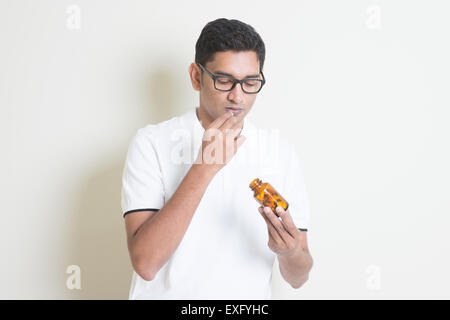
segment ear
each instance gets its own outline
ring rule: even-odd
[[[194,61],[189,67],[188,71],[189,73],[193,89],[197,91],[200,91],[202,83],[201,79],[202,77],[201,69],[199,67]]]

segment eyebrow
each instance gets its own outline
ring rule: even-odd
[[[219,71],[214,71],[216,72],[212,72],[217,75],[221,75],[229,77],[236,78],[231,74]],[[252,78],[258,78],[260,74],[255,74],[257,75],[248,75],[243,79]]]

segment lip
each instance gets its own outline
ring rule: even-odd
[[[226,110],[229,111],[230,111],[234,114],[232,115],[236,115],[242,112],[244,110],[241,108],[228,108],[227,106]]]

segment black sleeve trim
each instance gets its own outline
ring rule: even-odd
[[[130,213],[142,211],[158,211],[161,209],[151,208],[147,208],[143,209],[138,209],[130,210],[124,213],[123,216],[124,217],[128,214]]]
[[[307,229],[299,228],[297,228],[301,231],[309,231]]]

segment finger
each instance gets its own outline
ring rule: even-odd
[[[272,210],[270,207],[264,207],[264,212],[269,220],[285,242],[291,241],[292,236],[291,235],[285,228],[281,221],[280,220]]]
[[[236,134],[233,136],[238,137],[241,132],[243,128],[244,121],[243,117],[241,120],[234,124],[231,128],[231,129],[234,135],[235,132]]]
[[[210,124],[209,128],[220,128],[228,119],[233,117],[233,113],[230,111],[228,111],[226,112],[217,118]]]
[[[226,129],[230,129],[234,127],[241,127],[243,122],[244,114],[245,113],[241,113],[239,114],[229,118],[222,124],[221,129],[226,130]]]
[[[281,236],[272,224],[270,220],[267,217],[264,211],[264,207],[260,206],[258,209],[260,213],[266,222],[268,230],[269,237],[270,237],[279,245],[285,246],[286,244],[283,240]]]
[[[237,147],[240,147],[245,140],[245,138],[241,138],[238,143],[237,139],[241,136],[240,135],[243,129],[243,117],[239,120],[238,116],[233,117],[227,120],[232,120],[232,125],[228,129],[228,124],[226,123],[225,122],[221,129],[223,128],[227,143],[231,143],[233,142],[234,143],[228,147],[234,147],[234,150],[237,150]]]
[[[244,136],[240,136],[236,138],[232,136],[226,136],[226,141],[225,152],[226,162],[228,163],[231,159],[237,152],[238,149],[242,146],[246,139],[246,137]]]
[[[276,210],[278,214],[281,218],[283,224],[285,228],[293,238],[297,236],[299,231],[295,225],[295,224],[290,213],[288,208],[288,210],[284,210],[284,208],[280,206],[278,206]]]
[[[269,222],[268,227],[267,225],[268,230],[269,240],[269,245],[274,242],[276,249],[284,250],[287,246],[287,243],[285,242],[281,236],[276,230]]]
[[[225,130],[225,134],[230,141],[234,140],[238,138],[243,128],[239,127],[239,125],[233,127],[229,129],[227,129]],[[241,125],[242,127],[242,124]]]

